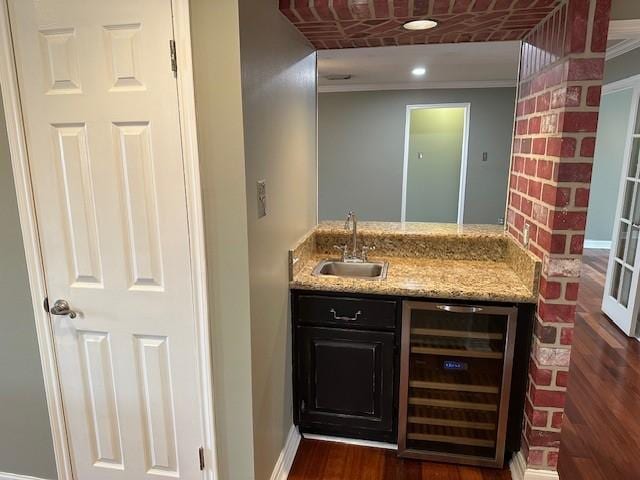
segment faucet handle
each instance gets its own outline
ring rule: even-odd
[[[372,251],[375,251],[376,249],[375,245],[371,246],[364,246],[363,244],[361,252],[361,257],[364,263],[368,261],[368,253]]]
[[[341,253],[341,260],[344,262],[347,256],[348,246],[349,245],[346,244],[342,245],[334,245],[333,248],[340,251]]]
[[[349,223],[353,220],[355,219],[355,215],[353,211],[349,211],[345,221],[344,228],[346,230],[350,229],[349,228]]]

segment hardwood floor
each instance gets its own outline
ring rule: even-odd
[[[293,480],[479,480],[511,480],[508,470],[502,471],[399,459],[394,451],[313,440],[303,439],[301,443],[288,479]]]
[[[640,344],[621,333],[600,311],[608,252],[601,250],[586,250],[585,254],[568,388],[566,414],[561,441],[559,471],[561,480],[640,480]],[[508,480],[512,477],[507,469],[500,471],[397,459],[394,451],[302,439],[288,480]]]
[[[560,456],[558,469],[562,480],[638,480],[640,476],[640,342],[625,336],[600,310],[608,255],[608,251],[587,250],[584,260],[568,387],[567,403],[561,439]]]

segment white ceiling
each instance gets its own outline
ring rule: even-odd
[[[320,91],[361,90],[376,89],[457,87],[515,85],[517,74],[520,41],[503,42],[442,44],[325,50],[318,51],[318,83]],[[352,74],[351,80],[327,80],[326,75]],[[412,75],[411,70],[418,66],[424,67],[428,70],[425,76],[417,77]]]
[[[516,85],[520,41],[504,42],[441,44],[324,50],[318,50],[318,84],[320,92],[361,90],[485,87]],[[610,25],[607,60],[640,47],[640,19],[613,20]],[[412,75],[411,70],[416,67],[426,67],[426,75],[418,77]],[[327,80],[327,75],[348,75],[353,76],[348,80]],[[621,6],[628,0],[617,0]],[[633,0],[633,4],[640,4],[640,0]]]

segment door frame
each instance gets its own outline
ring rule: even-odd
[[[46,397],[52,435],[58,480],[74,480],[53,337],[49,314],[43,307],[43,299],[47,297],[45,275],[41,252],[22,112],[7,0],[2,0],[0,7],[0,82],[21,228],[24,246]],[[197,139],[190,24],[189,0],[170,0],[173,16],[173,31],[176,48],[178,67],[176,77],[188,225],[193,294],[194,318],[196,323],[198,372],[200,393],[202,436],[206,467],[202,475],[203,480],[216,480],[218,475],[215,430],[212,373],[212,361],[207,294],[207,276],[203,212]],[[167,44],[167,62],[169,65],[169,49]],[[197,451],[193,459],[197,461]]]
[[[471,102],[463,103],[419,104],[406,105],[404,148],[401,217],[402,222],[406,222],[406,210],[409,150],[410,124],[412,110],[438,108],[462,108],[465,110],[464,119],[464,126],[460,175],[458,205],[457,220],[457,224],[463,225],[464,215],[464,205],[466,194],[466,184],[469,142],[470,112]]]
[[[629,115],[625,140],[624,157],[620,174],[617,203],[616,205],[615,220],[607,268],[601,309],[612,321],[618,327],[627,335],[638,338],[634,332],[637,325],[635,319],[640,309],[640,298],[638,274],[634,275],[631,282],[628,306],[626,308],[616,301],[611,300],[610,290],[612,278],[610,274],[615,265],[616,252],[619,244],[618,232],[619,220],[623,207],[625,191],[625,184],[630,163],[634,132],[636,124],[640,99],[640,75],[635,75],[603,86],[602,96],[627,90],[632,90],[632,102]],[[637,254],[633,266],[634,270],[638,269],[640,265]],[[619,317],[625,317],[629,321],[621,322]],[[633,214],[633,206],[631,206],[631,217]]]

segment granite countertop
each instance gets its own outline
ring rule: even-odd
[[[417,297],[506,302],[535,303],[540,273],[540,262],[522,247],[498,225],[471,225],[465,226],[438,224],[363,222],[358,225],[359,244],[375,245],[377,250],[370,255],[370,261],[387,261],[390,266],[385,280],[313,276],[312,271],[320,261],[337,257],[332,250],[334,244],[341,244],[350,239],[350,232],[345,232],[343,222],[323,222],[307,234],[290,252],[290,285],[291,289]]]

